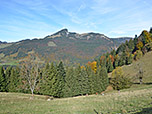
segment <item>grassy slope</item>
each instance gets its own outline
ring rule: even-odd
[[[37,96],[32,100],[29,99],[31,95],[19,93],[0,93],[0,114],[4,114],[8,113],[15,114],[96,114],[94,110],[98,112],[103,112],[101,113],[107,114],[108,112],[112,114],[121,113],[135,113],[140,112],[146,109],[147,107],[147,112],[151,110],[152,110],[152,101],[151,97],[152,89],[152,85],[148,85],[150,86],[145,86],[145,88],[143,89],[138,90],[138,89],[133,91],[131,90],[120,91],[122,92],[118,93],[119,92],[108,93],[103,96],[102,95],[98,95],[82,96],[73,98],[55,99],[51,101],[47,101],[44,96]],[[151,114],[152,112],[152,111],[148,113]],[[145,114],[147,113],[142,113]]]
[[[131,77],[135,78],[138,71],[139,71],[139,67],[138,69],[137,64],[140,64],[142,69],[143,69],[144,73],[143,80],[144,83],[152,83],[152,52],[148,52],[150,53],[146,53],[142,58],[139,58],[141,59],[128,66],[123,66],[123,68],[124,74],[125,74]],[[139,83],[139,81],[137,80],[134,81],[137,83]]]
[[[151,52],[149,53],[148,53],[138,61],[129,66],[123,66],[124,72],[130,76],[130,77],[134,77],[137,73],[137,69],[135,69],[135,65],[138,63],[142,64],[142,68],[143,68],[145,72],[144,75],[144,81],[146,84],[141,85],[137,84],[133,85],[133,87],[129,89],[121,90],[120,93],[116,91],[108,92],[103,96],[101,95],[97,95],[83,96],[71,98],[57,99],[51,100],[53,101],[48,101],[46,100],[46,96],[37,96],[32,100],[29,99],[31,95],[20,93],[0,93],[0,114],[10,113],[13,114],[96,114],[95,109],[97,112],[101,112],[105,114],[109,113],[114,114],[119,113],[123,114],[127,113],[142,114],[152,114],[152,69],[152,62],[151,58],[152,56],[152,52]],[[138,82],[138,80],[135,81]]]

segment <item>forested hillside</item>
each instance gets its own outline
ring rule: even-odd
[[[80,34],[72,32],[68,32],[67,28],[62,30],[54,34],[46,36],[45,38],[39,39],[31,39],[33,40],[28,39],[17,42],[11,43],[0,44],[0,53],[1,63],[5,64],[6,63],[14,61],[19,60],[25,57],[30,53],[33,53],[38,54],[39,58],[43,61],[51,62],[56,61],[65,61],[63,62],[67,64],[74,63],[86,63],[90,60],[92,60],[96,57],[104,53],[109,52],[113,49],[117,48],[121,43],[129,39],[130,38],[115,39],[111,39],[104,35],[105,34],[93,33],[88,33]]]

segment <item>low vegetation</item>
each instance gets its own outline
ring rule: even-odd
[[[49,101],[47,100],[48,96],[41,96],[35,95],[34,99],[30,100],[31,95],[27,94],[19,93],[0,93],[0,113],[5,114],[9,113],[16,114],[51,114],[98,114],[95,112],[106,114],[118,114],[116,113],[125,114],[129,114],[127,113],[134,114],[151,114],[152,112],[152,100],[151,96],[152,90],[152,85],[144,85],[141,87],[140,85],[138,88],[130,89],[126,89],[122,91],[119,92],[115,91],[108,93],[103,94],[105,95],[96,95],[82,96],[69,98],[55,99]]]

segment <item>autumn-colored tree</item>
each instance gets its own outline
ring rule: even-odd
[[[117,67],[114,71],[113,69],[112,76],[110,82],[110,83],[114,89],[119,90],[127,88],[129,88],[131,85],[132,84],[131,79],[126,76],[125,77],[123,71],[121,67]]]
[[[133,55],[131,54],[129,54],[126,58],[126,65],[128,65],[132,63],[133,59]]]
[[[96,73],[97,69],[97,62],[95,61],[91,62],[88,62],[88,64],[95,73]]]
[[[115,59],[114,62],[114,68],[118,67],[119,63],[118,65],[119,61],[119,55],[118,54],[113,58]]]
[[[111,55],[109,55],[110,58],[113,65],[114,59],[115,58]]]
[[[36,87],[37,83],[39,79],[40,73],[40,66],[39,59],[36,55],[32,54],[29,54],[21,63],[21,67],[20,74],[23,78],[24,79],[26,80],[31,91],[33,97],[34,94],[34,91]]]
[[[144,44],[146,44],[150,42],[152,42],[152,39],[150,33],[148,31],[144,30],[142,33],[142,34],[144,38],[142,39]]]
[[[143,55],[142,51],[138,50],[134,53],[134,59],[136,60],[140,59]]]
[[[136,46],[137,49],[140,50],[142,49],[143,45],[144,44],[140,41],[139,40]]]

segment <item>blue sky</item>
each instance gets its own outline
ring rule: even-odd
[[[22,40],[23,39],[42,38],[55,32],[66,27],[69,31],[81,33],[90,32],[97,32],[102,33],[110,37],[115,37],[130,36],[134,37],[135,34],[139,35],[141,31],[145,29],[149,30],[152,25],[152,0],[0,0],[0,41],[7,41],[9,42]]]

